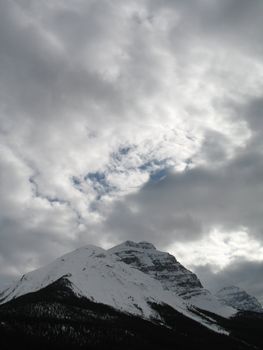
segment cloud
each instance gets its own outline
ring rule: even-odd
[[[236,285],[245,290],[250,294],[256,296],[262,304],[263,300],[262,296],[263,294],[263,285],[262,281],[259,277],[263,271],[263,263],[259,261],[250,261],[238,259],[224,269],[216,273],[213,270],[213,266],[209,265],[201,266],[195,268],[195,271],[204,283],[206,287],[215,292],[225,286],[230,285]]]
[[[110,245],[123,239],[147,239],[163,247],[170,247],[176,243],[187,245],[208,238],[213,230],[220,229],[232,235],[244,230],[252,241],[262,242],[261,201],[262,156],[261,152],[262,62],[262,1],[250,0],[196,1],[106,1],[34,1],[30,0],[8,1],[0,0],[0,86],[1,200],[0,204],[1,274],[15,275],[47,262],[61,253],[86,243]]]
[[[189,46],[191,46],[193,40],[204,41],[214,41],[216,46],[220,46],[224,49],[247,51],[251,54],[262,54],[262,45],[260,39],[260,29],[262,26],[259,13],[263,10],[263,6],[261,0],[252,0],[249,4],[244,0],[225,0],[218,2],[216,0],[208,1],[204,0],[192,1],[191,0],[186,2],[181,0],[169,1],[164,1],[156,0],[150,2],[150,8],[154,13],[170,11],[176,14],[177,21],[173,21],[174,35],[174,42],[186,34],[189,41]]]
[[[126,197],[125,201],[121,200],[115,203],[114,209],[107,219],[106,226],[110,227],[115,236],[118,232],[123,239],[134,231],[145,239],[151,240],[151,236],[156,240],[168,243],[174,240],[180,240],[184,241],[196,239],[209,232],[215,227],[220,228],[223,232],[245,230],[263,242],[263,234],[261,202],[262,194],[262,176],[263,166],[261,153],[256,152],[247,154],[246,150],[232,159],[214,168],[207,166],[199,166],[180,172],[168,173],[165,179],[156,183],[149,182],[136,193]],[[209,157],[211,157],[211,148],[209,144]]]

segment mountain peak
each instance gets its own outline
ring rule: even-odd
[[[118,250],[122,249],[132,248],[139,249],[143,249],[148,250],[146,249],[156,250],[156,248],[153,244],[146,241],[142,241],[137,243],[133,241],[129,240],[126,241],[112,248],[113,249],[118,248]]]
[[[27,273],[11,285],[0,298],[0,304],[5,303],[26,294],[35,292],[46,287],[62,278],[68,281],[73,292],[76,296],[88,298],[89,300],[108,305],[124,312],[141,316],[145,318],[159,317],[148,302],[157,302],[170,301],[176,304],[183,304],[181,300],[170,297],[163,289],[161,284],[147,275],[136,269],[133,269],[122,262],[114,255],[101,248],[91,245],[87,245],[64,255],[45,266],[33,271]]]
[[[139,246],[144,249],[151,249],[156,250],[156,248],[153,244],[146,241],[142,241],[138,243]]]
[[[138,243],[131,241],[127,241],[108,250],[110,253],[118,256],[124,263],[131,265],[141,271],[160,281],[166,290],[172,290],[180,295],[181,293],[185,294],[186,290],[194,290],[194,294],[198,291],[203,292],[203,287],[195,274],[188,270],[176,260],[174,256],[168,253],[157,250],[151,243],[143,241]]]
[[[132,241],[127,241],[110,249],[107,251],[111,254],[118,257],[118,259],[127,264],[140,271],[161,283],[162,286],[165,291],[169,291],[185,300],[189,304],[191,304],[200,309],[205,309],[215,313],[222,312],[221,316],[233,314],[234,310],[231,308],[222,306],[216,298],[212,296],[210,292],[204,289],[200,281],[196,275],[177,261],[175,257],[167,252],[163,252],[156,249],[151,243],[145,242],[136,243]]]
[[[152,305],[157,304],[162,305],[166,304],[184,314],[188,317],[196,319],[203,324],[218,330],[217,326],[197,315],[193,308],[203,309],[227,318],[234,314],[235,310],[220,304],[217,299],[213,299],[212,295],[203,288],[197,276],[182,265],[171,254],[157,250],[152,244],[144,241],[138,243],[127,241],[107,251],[96,246],[88,245],[66,254],[40,269],[27,273],[8,288],[0,298],[0,304],[6,303],[21,296],[41,290],[62,279],[66,283],[76,297],[85,298],[91,301],[107,305],[126,313],[136,315],[148,319],[161,320],[161,316]]]
[[[255,297],[250,295],[244,290],[243,290],[237,286],[230,285],[232,286],[226,286],[218,291],[216,295],[220,301],[224,303],[226,305],[233,307],[238,310],[244,311],[248,311],[263,312],[263,310],[262,306],[259,302]]]

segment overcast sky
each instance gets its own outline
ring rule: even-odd
[[[0,1],[0,287],[17,276],[46,263],[62,254],[85,244],[94,244],[107,248],[128,239],[137,241],[148,240],[161,249],[170,251],[185,265],[198,273],[204,283],[212,289],[230,283],[243,287],[263,301],[263,36],[263,0],[4,0]]]

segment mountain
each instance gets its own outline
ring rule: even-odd
[[[37,291],[47,286],[63,277],[70,281],[71,287],[73,291],[76,295],[83,296],[93,301],[111,306],[119,310],[133,314],[142,316],[146,318],[155,317],[155,313],[149,306],[147,302],[149,300],[155,302],[166,298],[166,294],[159,283],[139,271],[132,269],[112,256],[106,251],[101,248],[93,246],[86,246],[63,256],[50,264],[44,267],[26,274],[21,277],[21,279],[12,285],[3,294],[0,303],[6,302],[25,294]],[[177,303],[181,304],[179,298]]]
[[[145,242],[136,243],[129,241],[107,251],[98,247],[89,245],[62,256],[48,265],[24,275],[0,295],[0,331],[1,349],[19,347],[46,349],[46,347],[60,349],[132,349],[136,348],[151,349],[212,349],[249,349],[263,346],[261,336],[263,321],[259,313],[238,312],[234,309],[222,304],[210,293],[203,288],[197,277],[190,271],[186,269],[170,254],[158,251],[152,244]],[[244,334],[244,326],[248,331]]]
[[[39,290],[62,278],[66,278],[70,283],[73,292],[78,296],[84,297],[96,302],[111,306],[118,310],[148,319],[161,320],[160,315],[151,307],[151,303],[163,304],[168,305],[179,311],[188,317],[197,320],[201,323],[219,332],[226,332],[223,328],[218,326],[216,322],[209,319],[205,316],[200,315],[200,311],[189,307],[188,303],[168,289],[164,289],[161,283],[147,274],[137,269],[135,269],[121,260],[117,255],[98,247],[89,245],[76,250],[57,259],[49,265],[23,275],[20,279],[8,288],[2,295],[0,300],[0,304],[5,303],[26,294],[34,292]],[[228,317],[235,313],[235,310],[226,306],[220,305],[218,314]]]
[[[263,312],[263,310],[262,306],[258,300],[253,296],[250,295],[245,291],[236,286],[228,286],[223,288],[216,293],[216,295],[221,302],[238,310],[245,311]]]
[[[160,282],[165,290],[173,292],[173,294],[180,297],[188,304],[188,308],[193,307],[209,311],[224,317],[230,317],[237,311],[232,308],[223,306],[226,304],[220,303],[216,297],[211,294],[208,290],[204,289],[198,277],[192,272],[187,269],[177,261],[175,257],[168,253],[159,251],[151,243],[143,242],[136,243],[131,241],[127,241],[110,249],[109,252],[114,255],[118,256],[120,260],[150,276],[154,279]]]
[[[223,348],[227,350],[248,350],[252,348],[242,339],[238,339],[238,333],[229,336],[211,331],[197,322],[185,316],[167,305],[151,304],[154,309],[159,313],[163,321],[159,322],[150,321],[134,315],[122,312],[105,304],[95,302],[74,293],[71,282],[65,276],[37,291],[20,296],[0,306],[0,330],[1,350],[21,348],[42,350],[47,349],[65,350],[70,349],[112,349],[116,350],[125,349],[163,350],[186,349],[192,350],[197,349],[208,350],[213,349],[218,350]],[[226,327],[232,328],[231,324]]]

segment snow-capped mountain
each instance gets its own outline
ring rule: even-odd
[[[78,295],[87,297],[91,300],[111,306],[122,311],[140,315],[147,318],[155,316],[153,311],[148,305],[147,301],[160,301],[160,299],[165,299],[165,294],[160,284],[148,276],[134,269],[119,261],[101,248],[93,246],[85,246],[61,257],[45,267],[36,270],[23,275],[21,279],[12,285],[9,289],[5,291],[0,302],[3,303],[28,293],[34,292],[43,288],[63,277],[70,281],[75,293]]]
[[[142,343],[147,345],[144,349],[196,349],[196,343],[202,350],[214,348],[219,349],[250,349],[250,342],[261,345],[261,341],[257,334],[261,334],[263,318],[256,316],[248,319],[244,313],[237,313],[237,310],[222,303],[203,287],[195,274],[185,268],[170,254],[158,251],[152,244],[145,242],[137,243],[128,241],[107,251],[101,248],[89,245],[62,256],[46,266],[26,274],[0,294],[0,339],[17,346],[16,342],[27,340],[34,348],[43,343],[43,349],[53,345],[58,349],[74,348],[79,349],[84,347],[98,349],[142,348]],[[248,321],[251,326],[248,335],[243,335],[243,327]]]
[[[75,294],[96,302],[111,306],[120,311],[140,316],[146,319],[161,319],[157,312],[151,307],[151,303],[163,304],[168,305],[183,314],[218,332],[226,332],[223,328],[218,326],[216,321],[202,314],[202,310],[210,311],[223,317],[229,317],[235,314],[236,310],[220,303],[208,291],[204,290],[200,282],[195,275],[178,263],[174,257],[167,253],[159,252],[152,244],[144,242],[136,243],[129,241],[108,251],[94,246],[88,246],[78,249],[59,258],[50,264],[44,267],[26,274],[4,292],[0,300],[0,304],[5,303],[22,295],[40,290],[63,277],[69,281]],[[138,261],[136,268],[131,262]]]
[[[226,286],[217,292],[216,295],[221,302],[238,310],[246,311],[263,312],[263,310],[262,306],[258,300],[253,296],[250,295],[245,291],[236,286]]]
[[[190,308],[195,307],[212,312],[224,317],[229,317],[236,312],[231,308],[225,308],[223,304],[218,301],[216,297],[211,294],[208,290],[204,289],[198,277],[178,262],[174,256],[168,253],[157,250],[153,244],[146,242],[142,242],[136,243],[131,241],[127,241],[108,250],[110,253],[116,255],[124,262],[145,273],[161,283],[164,289],[165,290],[173,292],[175,295],[179,296],[187,303]]]

